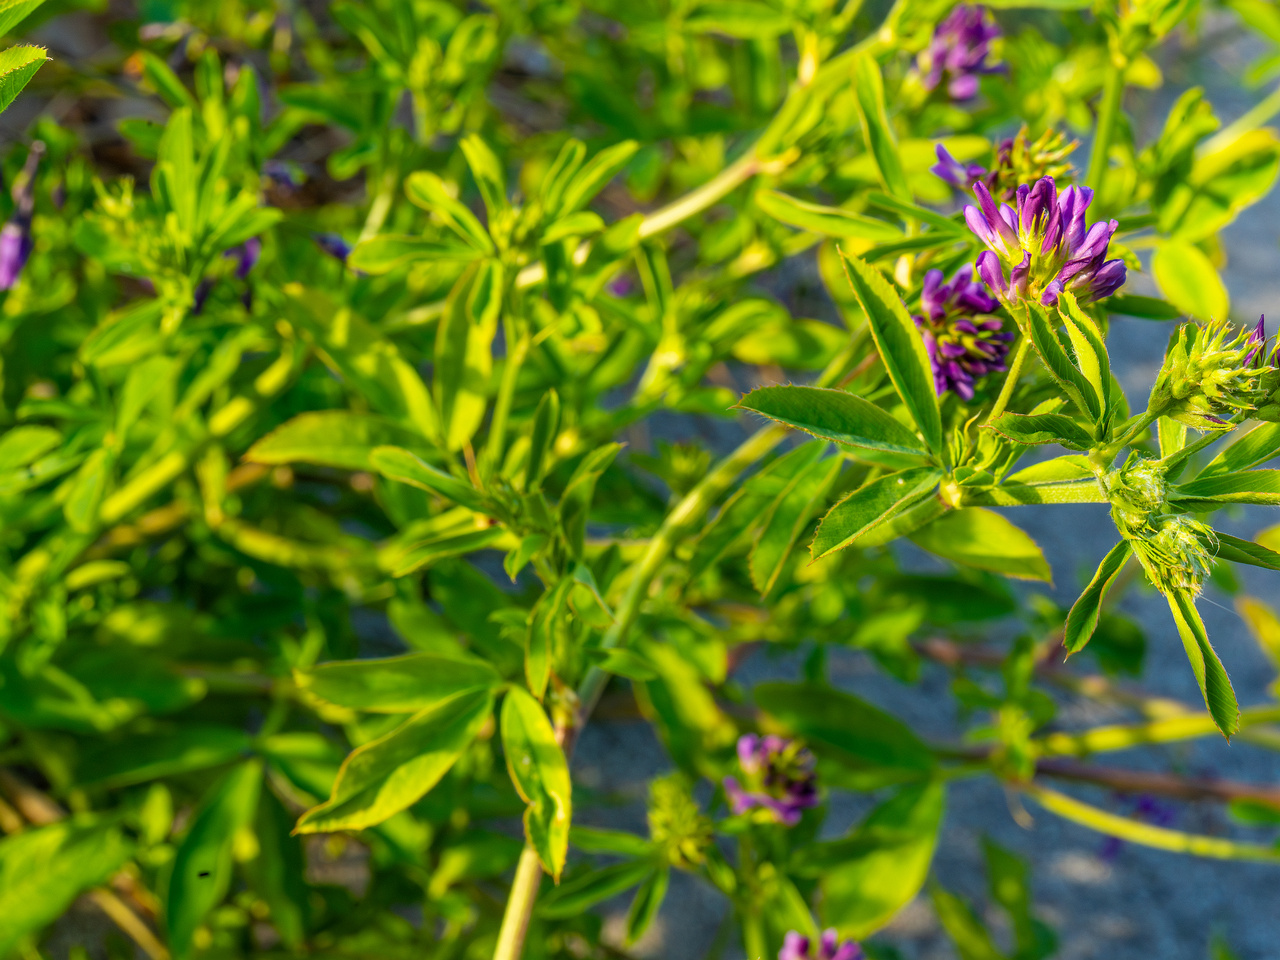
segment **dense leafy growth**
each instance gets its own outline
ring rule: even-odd
[[[1280,500],[1280,365],[1262,324],[1233,325],[1218,234],[1273,186],[1280,164],[1276,95],[1225,128],[1199,88],[1180,94],[1156,138],[1140,142],[1124,109],[1127,89],[1161,87],[1160,51],[1222,23],[1267,45],[1251,79],[1277,75],[1280,17],[1262,0],[1000,0],[987,9],[941,0],[699,0],[693,2],[376,0],[297,4],[169,0],[54,20],[51,32],[89,23],[112,43],[84,63],[21,45],[0,52],[0,109],[24,87],[37,115],[3,159],[8,222],[0,233],[0,856],[0,956],[36,957],[50,926],[83,895],[151,960],[241,956],[618,958],[652,927],[676,870],[717,889],[731,906],[716,949],[785,960],[898,956],[883,928],[923,890],[961,957],[1039,960],[1056,952],[1056,936],[1034,913],[1027,864],[990,841],[983,852],[1003,932],[929,877],[950,781],[989,776],[1052,813],[1134,843],[1212,857],[1280,861],[1277,847],[1176,830],[1059,791],[1054,778],[1231,800],[1247,823],[1276,825],[1275,796],[1072,760],[1139,744],[1239,733],[1280,718],[1275,702],[1241,708],[1196,607],[1208,577],[1229,591],[1267,654],[1280,664],[1280,616],[1238,588],[1232,563],[1280,571],[1280,526],[1246,540],[1213,528],[1217,510]],[[572,783],[574,747],[599,702],[653,725],[672,767],[649,786],[648,836],[601,827],[603,796]],[[966,726],[941,743],[829,681],[828,650],[861,649],[894,682],[914,682],[925,658],[947,664]],[[1069,610],[1011,580],[1072,582],[1018,524],[1019,506],[1091,503],[1117,539]],[[1163,595],[1193,671],[1204,704],[1155,702],[1097,673],[1140,675],[1145,636],[1114,604],[1142,580]],[[1146,406],[1130,409],[1107,349],[1113,315],[1178,322]],[[804,652],[803,680],[742,686],[734,669],[760,647]],[[1100,697],[1134,713],[1129,721],[1083,730],[1055,719],[1065,695]],[[843,835],[822,828],[830,795],[871,793],[867,816]],[[0,34],[13,32],[40,0],[4,0]],[[938,559],[930,576],[900,567],[904,540]],[[626,893],[630,907],[607,937],[598,905]],[[716,442],[668,442],[720,419]],[[87,123],[114,103],[109,135]]]

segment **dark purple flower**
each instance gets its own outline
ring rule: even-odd
[[[933,370],[936,390],[939,396],[950,390],[966,401],[973,399],[975,382],[990,373],[1006,371],[1006,360],[1014,334],[1003,330],[1003,323],[991,314],[1000,306],[973,277],[972,267],[964,266],[956,273],[950,283],[944,283],[942,271],[932,270],[925,275],[921,299],[922,314],[913,317],[926,344]]]
[[[985,7],[962,4],[938,25],[928,48],[918,56],[917,65],[926,89],[931,91],[945,80],[949,97],[961,101],[971,99],[978,94],[980,75],[1001,72],[1006,67],[987,63],[991,42],[1000,36],[1000,31]]]
[[[955,159],[942,144],[936,144],[936,153],[939,162],[931,168],[932,172],[945,181],[960,189],[971,189],[974,183],[982,181],[988,176],[988,170],[977,163],[963,164]]]
[[[1116,799],[1123,808],[1128,808],[1129,815],[1134,819],[1159,827],[1171,827],[1177,820],[1178,811],[1175,806],[1161,801],[1148,794],[1142,794],[1135,798],[1124,794],[1117,794]],[[1109,863],[1114,862],[1124,847],[1124,842],[1118,837],[1107,835],[1099,850],[1099,858]]]
[[[16,211],[0,230],[0,289],[8,290],[15,285],[33,250],[32,223],[34,204],[35,173],[40,159],[44,152],[44,142],[36,141],[31,147],[23,170],[14,184],[13,195]]]
[[[274,183],[289,190],[295,189],[302,185],[304,179],[295,165],[288,162],[276,159],[266,160],[263,166],[263,174]]]
[[[262,246],[261,240],[256,237],[247,239],[243,244],[224,253],[225,257],[236,257],[238,260],[235,272],[236,278],[240,280],[245,280],[260,258]]]
[[[839,941],[837,929],[829,928],[821,934],[816,955],[812,951],[813,945],[810,938],[795,931],[789,931],[784,938],[784,944],[778,955],[778,960],[863,960],[865,955],[860,945],[852,940]]]
[[[984,182],[975,184],[973,189],[981,207],[967,206],[964,212],[968,227],[989,249],[977,258],[978,273],[995,295],[1005,303],[1034,298],[1047,305],[1056,304],[1060,292],[1068,289],[1083,302],[1101,299],[1114,293],[1125,281],[1127,271],[1121,259],[1106,260],[1109,244],[1118,225],[1116,220],[1096,223],[1086,229],[1085,214],[1094,194],[1089,188],[1072,186],[1058,194],[1053,178],[1045,176],[1031,186],[1018,186],[1014,204],[996,204]]]
[[[814,759],[811,753],[796,741],[772,735],[762,737],[748,733],[739,739],[737,746],[739,764],[746,782],[745,786],[732,776],[724,778],[724,786],[735,815],[757,808],[769,811],[774,820],[790,826],[799,822],[803,809],[815,806],[818,802],[816,777],[813,771]]]
[[[345,263],[351,252],[353,246],[336,233],[326,232],[324,233],[314,233],[313,238],[316,243],[324,252]]]

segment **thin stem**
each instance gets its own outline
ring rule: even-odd
[[[1030,338],[1024,335],[1011,363],[1006,378],[996,402],[987,418],[986,423],[993,423],[1005,410],[1020,378],[1023,366],[1031,348]]]
[[[537,854],[532,847],[526,844],[521,855],[507,902],[494,954],[492,960],[518,960],[522,950],[525,937],[540,884],[543,870]]]
[[[1054,732],[1034,741],[1041,756],[1073,756],[1082,757],[1101,752],[1117,751],[1148,744],[1176,742],[1218,734],[1219,730],[1213,718],[1208,713],[1198,713],[1185,716],[1170,717],[1138,724],[1105,726],[1077,733]],[[1240,727],[1280,721],[1280,705],[1245,708],[1240,715]]]
[[[1120,108],[1124,90],[1124,76],[1126,65],[1113,54],[1106,73],[1088,170],[1087,183],[1101,196],[1108,166],[1108,158],[1114,127]]]
[[[107,888],[100,887],[90,891],[88,896],[122,931],[126,933],[151,960],[170,960],[170,953],[146,924],[117,896]]]
[[[1255,844],[1239,843],[1224,838],[1188,833],[1155,826],[1108,812],[1056,791],[1031,783],[1014,784],[1014,786],[1035,799],[1040,805],[1064,818],[1105,834],[1146,846],[1208,858],[1280,862],[1280,848]]]
[[[482,464],[482,473],[486,478],[498,469],[503,452],[507,424],[513,400],[520,369],[527,355],[531,340],[526,323],[511,323],[507,327],[508,346],[509,350],[494,408],[490,429]],[[520,330],[519,334],[514,334],[517,326]]]
[[[1277,89],[1232,123],[1200,145],[1196,152],[1200,156],[1211,154],[1229,146],[1244,135],[1256,129],[1280,112],[1280,86]]]

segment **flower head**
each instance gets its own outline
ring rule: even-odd
[[[1200,430],[1218,430],[1227,427],[1229,419],[1241,412],[1251,412],[1270,403],[1277,368],[1263,361],[1266,343],[1263,319],[1252,331],[1240,330],[1234,333],[1226,319],[1203,324],[1189,323],[1182,325],[1173,336],[1149,399],[1148,412],[1167,416]]]
[[[985,183],[978,182],[973,188],[980,205],[964,207],[967,226],[989,249],[980,254],[977,263],[979,275],[996,296],[1006,303],[1033,298],[1051,306],[1063,290],[1069,290],[1084,303],[1109,296],[1122,285],[1127,274],[1122,259],[1106,260],[1109,244],[1118,224],[1114,219],[1085,228],[1085,214],[1094,194],[1089,188],[1072,186],[1059,193],[1052,177],[1045,176],[1031,186],[1018,186],[1014,204],[997,205]]]
[[[961,4],[937,26],[928,48],[921,52],[916,62],[926,89],[932,91],[945,80],[949,96],[955,101],[970,100],[978,94],[980,75],[1005,71],[1005,66],[988,63],[991,42],[1002,34],[984,6]]]
[[[941,143],[935,149],[940,162],[930,169],[942,179],[961,189],[970,189],[981,181],[993,196],[1008,202],[1015,200],[1018,185],[1038,180],[1046,176],[1057,178],[1073,176],[1073,168],[1066,158],[1078,145],[1078,141],[1067,142],[1063,133],[1048,129],[1034,141],[1029,140],[1028,129],[1025,125],[1015,137],[1005,139],[997,146],[993,163],[990,170],[976,163],[962,164],[954,159]]]
[[[1118,531],[1129,542],[1153,585],[1166,594],[1176,590],[1197,594],[1211,571],[1216,550],[1216,536],[1210,527],[1184,514],[1173,512],[1167,498],[1168,482],[1157,462],[1134,456],[1120,468],[1109,473],[1104,482],[1112,507],[1111,515]]]
[[[990,373],[1003,371],[1014,333],[1004,331],[1001,320],[991,315],[1000,306],[973,277],[972,267],[964,266],[956,273],[950,283],[944,283],[942,271],[932,270],[925,275],[921,299],[922,314],[913,318],[924,339],[933,369],[936,393],[940,396],[950,390],[966,401],[973,399],[975,382]]]
[[[685,867],[704,863],[706,850],[713,841],[713,829],[710,820],[703,815],[679,774],[658,778],[651,783],[647,816],[652,839],[674,866]]]
[[[327,232],[313,234],[313,239],[320,249],[331,256],[345,263],[352,250],[352,246],[337,233]]]
[[[813,771],[814,759],[811,753],[796,741],[772,735],[763,737],[747,733],[739,739],[737,746],[739,765],[744,775],[745,786],[732,776],[724,778],[724,786],[734,813],[741,814],[756,808],[767,811],[773,820],[790,826],[799,822],[802,810],[818,803],[816,777]]]
[[[34,204],[34,183],[37,166],[45,148],[42,141],[36,141],[31,147],[23,170],[16,180],[13,189],[15,212],[0,230],[0,289],[10,289],[15,285],[33,250],[32,223]]]
[[[803,935],[796,931],[789,931],[785,936],[783,946],[778,955],[778,960],[863,960],[865,955],[860,945],[852,939],[840,942],[836,928],[829,928],[823,932],[817,946],[816,955],[812,949],[814,945],[809,937]]]

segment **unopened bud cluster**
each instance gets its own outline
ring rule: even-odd
[[[1197,594],[1211,571],[1215,551],[1209,549],[1215,538],[1211,528],[1187,515],[1171,512],[1167,499],[1167,483],[1156,461],[1133,458],[1121,468],[1110,473],[1104,482],[1112,507],[1112,518],[1119,532],[1130,544],[1154,586],[1166,594],[1175,591]]]
[[[1262,319],[1252,332],[1241,330],[1234,333],[1228,321],[1218,320],[1203,324],[1188,323],[1181,326],[1172,339],[1149,399],[1148,412],[1168,417],[1199,430],[1223,430],[1238,413],[1250,413],[1264,406],[1280,414],[1280,407],[1268,389],[1275,378],[1275,369],[1263,362],[1266,338]]]
[[[713,841],[713,828],[710,820],[703,815],[679,774],[656,779],[650,786],[649,808],[647,815],[651,838],[674,866],[686,868],[704,863],[707,849]]]

